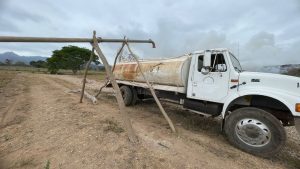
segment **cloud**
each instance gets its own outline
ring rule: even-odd
[[[134,0],[130,2],[117,0],[105,1],[92,0],[88,2],[68,0],[63,1],[57,0],[48,0],[38,1],[32,0],[22,1],[14,0],[6,1],[0,0],[0,35],[60,37],[91,37],[93,29],[97,31],[98,36],[105,38],[121,38],[125,35],[132,39],[153,39],[157,44],[157,48],[153,50],[149,44],[131,45],[142,58],[156,58],[176,56],[197,50],[222,47],[229,48],[238,55],[243,65],[250,68],[260,66],[274,64],[299,63],[296,52],[300,47],[300,34],[298,30],[300,26],[300,4],[298,0],[277,1],[269,0],[240,1],[230,0],[226,1],[214,0],[208,2],[193,0],[180,1],[164,0],[158,0],[146,1]],[[39,45],[35,44],[21,45],[0,43],[0,52],[11,50],[19,51],[33,55],[42,55],[47,56],[51,55],[51,51],[61,46],[61,44],[45,44]],[[120,44],[101,44],[111,63],[114,55]],[[84,47],[91,47],[87,44],[83,44]]]
[[[9,1],[6,0],[0,0],[0,31],[1,31],[0,33],[5,32],[13,31],[17,31],[18,30],[12,22],[8,20],[5,16],[5,13],[4,12],[7,6],[7,2]]]
[[[274,47],[275,43],[274,35],[270,33],[264,32],[260,32],[256,34],[249,40],[249,41],[246,45],[249,50],[258,50],[266,46],[269,46]]]
[[[19,30],[15,24],[14,24],[10,21],[5,18],[0,16],[0,30],[2,35],[4,32],[18,32]]]
[[[38,15],[36,15],[28,11],[27,11],[20,9],[15,9],[17,10],[13,10],[10,14],[9,12],[8,17],[10,17],[14,19],[14,20],[27,21],[28,21],[28,20],[33,22],[40,23],[46,20],[46,18],[42,16]]]
[[[240,59],[246,69],[257,69],[260,67],[267,65],[290,64],[300,63],[299,59],[300,45],[300,41],[298,41],[292,44],[282,48],[276,40],[276,36],[274,34],[265,32],[258,32],[257,34],[253,35],[247,43],[242,46],[241,53],[241,57]]]
[[[6,4],[8,0],[1,0],[0,3],[0,10],[4,9]]]
[[[42,16],[33,14],[32,12],[28,11],[25,10],[17,6],[10,6],[8,2],[8,1],[5,0],[0,2],[0,31],[4,33],[14,33],[19,32],[23,29],[22,28],[19,24],[18,26],[18,22],[27,22],[28,24],[32,24],[29,22],[40,23],[46,20],[46,18]]]

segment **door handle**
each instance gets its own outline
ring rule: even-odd
[[[222,77],[223,76],[222,73],[219,73],[219,76]]]
[[[231,86],[230,89],[233,89],[240,86],[245,85],[246,85],[246,82],[243,82],[243,83]]]

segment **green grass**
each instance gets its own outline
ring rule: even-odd
[[[45,166],[44,165],[44,169],[50,169],[50,161],[48,159],[47,162]]]
[[[45,68],[37,68],[26,66],[0,66],[0,72],[11,72],[8,74],[12,75],[13,74],[17,74],[14,72],[23,72],[36,73],[49,74],[48,70]],[[104,80],[106,76],[106,74],[104,71],[100,71],[90,70],[89,69],[87,77],[88,79],[99,80]],[[77,77],[82,78],[83,78],[84,72],[84,70],[80,70],[74,75],[72,71],[70,70],[66,70],[62,69],[60,70],[59,70],[58,74],[67,75],[73,75]],[[2,84],[2,80],[0,76],[0,78]],[[1,83],[0,86],[1,88]]]
[[[125,130],[121,127],[120,127],[119,123],[115,121],[110,119],[107,119],[102,122],[105,123],[106,125],[104,128],[104,132],[113,132],[118,134],[119,133],[125,132],[123,131]]]

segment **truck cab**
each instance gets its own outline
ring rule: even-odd
[[[283,126],[290,126],[295,125],[299,133],[300,117],[300,86],[299,88],[300,78],[284,75],[254,72],[247,72],[243,70],[237,58],[227,49],[213,49],[204,51],[194,52],[192,55],[187,88],[187,98],[194,100],[201,100],[207,103],[218,105],[223,109],[218,109],[223,119],[223,126],[230,142],[242,149],[248,152],[256,154],[258,153],[263,156],[267,156],[279,150],[285,141],[286,135]]]

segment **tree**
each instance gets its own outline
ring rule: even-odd
[[[46,68],[47,66],[47,62],[42,60],[37,60],[39,61],[31,61],[30,64],[32,67],[41,68]]]
[[[57,73],[59,69],[68,69],[72,70],[75,75],[79,69],[80,70],[81,65],[82,65],[89,60],[91,54],[91,50],[85,48],[81,48],[76,46],[66,46],[61,49],[62,50],[57,50],[53,51],[51,58],[48,58],[47,61],[48,70],[49,70],[51,74],[53,74]],[[99,64],[98,57],[99,56],[95,55],[94,56],[93,62],[97,65]]]
[[[13,64],[16,66],[29,66],[27,64],[21,61],[18,61]]]
[[[5,62],[6,65],[11,65],[12,64],[12,60],[8,59],[6,59]]]
[[[291,68],[293,69],[289,69],[286,73],[288,75],[299,77],[300,77],[300,68]]]

